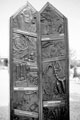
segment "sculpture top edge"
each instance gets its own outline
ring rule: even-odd
[[[48,6],[58,15],[62,18],[68,19],[59,11],[59,10],[54,7],[51,3],[47,2],[42,8],[39,12],[40,13],[41,13],[45,10],[43,9],[46,9],[47,5]],[[38,12],[27,0],[27,4],[26,4],[23,6],[13,15],[10,17],[14,18],[28,7],[30,7],[34,12]]]
[[[35,14],[37,11],[27,0],[27,3],[23,6],[13,15],[10,17],[14,18],[21,13],[22,13],[27,9],[31,9]]]
[[[39,12],[42,13],[46,8],[47,7],[49,6],[56,14],[62,18],[67,18],[57,9],[49,2],[47,2]]]

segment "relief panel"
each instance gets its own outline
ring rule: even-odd
[[[17,87],[34,87],[38,85],[39,77],[38,79],[38,74],[35,70],[34,72],[30,71],[30,67],[28,65],[24,64],[18,64],[20,63],[16,64],[14,62],[13,69],[13,76],[14,86]]]
[[[23,62],[27,62],[27,64],[32,64],[32,65],[36,64],[37,60],[37,56],[36,43],[36,38],[26,36],[26,35],[21,34],[13,33],[13,60],[15,60]]]
[[[36,33],[36,26],[37,16],[36,18],[37,14],[37,13],[35,9],[33,8],[28,4],[27,4],[24,9],[20,11],[17,15],[14,15],[13,20],[13,28],[17,28],[24,31],[32,32]]]
[[[37,68],[37,55],[36,42],[36,38],[30,37],[22,34],[14,33],[13,34],[13,77],[14,85],[17,87],[27,87],[39,85],[37,84],[38,82],[38,77],[37,72],[30,72],[31,67],[32,68],[36,69],[34,68]]]
[[[40,15],[41,15],[41,20],[40,18],[41,24],[41,32],[43,35],[56,34],[63,34],[64,32],[63,19],[63,18],[59,16],[56,12],[57,11],[54,11],[48,4],[47,6]]]
[[[56,41],[49,40],[51,41],[46,41],[42,42],[42,47],[41,45],[42,49],[42,57],[43,59],[57,57],[61,57],[65,56],[66,53],[65,48],[65,42],[62,40],[57,40],[59,41],[55,40]]]
[[[52,108],[53,107],[49,108],[43,108],[43,120],[69,120],[68,112],[67,103],[65,106],[61,106]]]
[[[14,109],[23,110],[23,111],[36,112],[38,113],[38,93],[35,91],[24,91],[26,92],[22,91],[16,91],[18,92],[14,92],[14,98],[13,105]]]
[[[65,70],[66,60],[60,60],[62,61],[57,61],[45,63],[43,63],[43,72],[42,77],[43,75],[43,82],[42,80],[43,84],[43,100],[45,101],[63,99],[66,97],[66,72]]]

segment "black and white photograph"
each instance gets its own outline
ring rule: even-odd
[[[0,0],[0,120],[80,120],[80,43],[80,14],[79,15],[80,8],[80,1],[78,0],[20,0]]]

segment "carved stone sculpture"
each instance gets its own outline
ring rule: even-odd
[[[49,3],[48,3],[42,8],[40,12],[38,12],[34,9],[30,3],[27,3],[21,10],[11,17],[10,26],[11,24],[10,33],[10,120],[69,120],[69,87],[68,89],[69,82],[68,65],[69,67],[68,58],[68,45],[67,24],[67,20],[65,16],[63,15],[55,8]]]

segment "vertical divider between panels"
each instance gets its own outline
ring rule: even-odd
[[[43,116],[42,115],[43,111],[42,102],[42,66],[41,53],[41,35],[40,22],[40,15],[38,11],[37,18],[37,32],[38,36],[37,43],[37,53],[38,57],[37,55],[38,68],[39,80],[38,86],[39,84],[38,89],[39,87],[38,91],[39,89],[39,120],[42,120]]]

